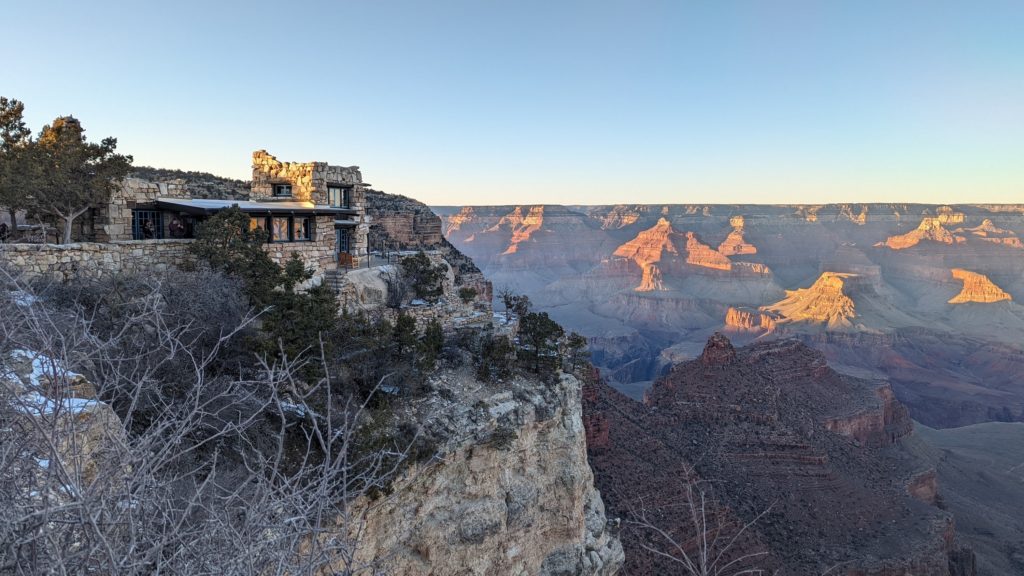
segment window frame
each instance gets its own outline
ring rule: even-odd
[[[279,183],[272,183],[272,196],[278,198],[293,197],[293,184],[285,182],[281,182]],[[279,193],[279,190],[283,190],[287,188],[287,193]]]
[[[163,212],[159,209],[142,207],[143,208],[132,208],[132,240],[155,240],[164,238],[163,229],[164,225]],[[154,222],[154,234],[153,238],[144,238],[142,225],[146,221]],[[141,215],[146,215],[145,219]]]
[[[328,184],[327,189],[327,198],[329,206],[347,209],[351,208],[354,186],[341,184]],[[337,203],[333,194],[334,190],[338,192]]]

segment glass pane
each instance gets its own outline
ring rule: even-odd
[[[311,233],[310,218],[305,217],[295,219],[295,240],[311,240]]]
[[[288,224],[288,217],[274,217],[272,220],[272,237],[273,241],[289,241]]]

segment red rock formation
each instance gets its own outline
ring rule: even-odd
[[[724,335],[716,332],[708,341],[699,360],[706,366],[723,366],[732,363],[736,358],[736,352],[732,344]]]
[[[630,207],[624,206],[614,206],[602,219],[601,228],[606,230],[611,229],[619,229],[636,223],[640,215],[638,211]]]
[[[727,271],[732,269],[732,263],[727,257],[703,243],[698,239],[695,233],[691,232],[686,232],[686,263],[693,265]]]
[[[962,291],[947,302],[951,304],[958,304],[971,302],[982,303],[989,303],[1012,300],[1011,296],[993,283],[985,275],[962,269],[956,268],[951,270],[953,278],[963,281]]]
[[[848,279],[857,277],[857,274],[829,272],[824,272],[810,288],[786,291],[786,298],[772,305],[762,307],[762,311],[770,312],[781,317],[779,322],[805,322],[825,325],[830,329],[850,328],[856,315],[854,302],[844,291]]]
[[[876,405],[849,415],[830,418],[825,422],[826,429],[854,439],[866,446],[881,447],[893,445],[900,439],[911,434],[913,427],[907,408],[897,401],[888,384],[877,388],[876,393],[882,401],[880,410]]]
[[[461,229],[463,225],[474,220],[474,209],[470,206],[464,206],[458,213],[447,217],[446,222],[445,231],[444,233],[446,237]]]
[[[664,218],[660,218],[655,226],[639,233],[636,238],[620,246],[613,252],[614,256],[631,260],[641,268],[643,274],[640,285],[634,289],[641,292],[647,291],[662,290],[661,274],[656,265],[667,254],[679,256],[679,253],[673,241],[673,237],[677,234],[669,221]]]
[[[532,234],[541,229],[543,225],[544,215],[544,206],[537,206],[531,207],[527,215],[523,217],[521,207],[517,206],[512,213],[508,215],[499,222],[498,226],[507,225],[511,227],[512,233],[512,237],[508,246],[503,254],[507,255],[516,253],[518,249],[518,244],[529,240]]]
[[[755,246],[746,242],[744,238],[744,231],[745,221],[743,216],[734,216],[730,218],[730,224],[733,228],[725,240],[719,245],[718,250],[721,254],[728,256],[740,254],[756,254],[757,250]]]
[[[752,523],[734,554],[759,553],[743,566],[780,574],[817,575],[840,566],[842,575],[949,576],[951,564],[970,565],[970,552],[957,549],[950,515],[928,503],[933,487],[914,453],[904,449],[901,439],[911,432],[910,419],[887,385],[842,375],[830,369],[821,354],[793,340],[765,342],[737,349],[718,333],[710,338],[701,357],[678,365],[651,388],[644,407],[595,382],[584,396],[584,410],[596,444],[587,450],[610,515],[623,517],[628,528],[641,504],[662,530],[692,542],[692,520],[674,497],[694,486],[708,486],[719,518],[735,518],[737,524]],[[621,535],[627,558],[626,574],[674,573],[670,563],[644,549],[653,542],[648,533],[626,529]]]
[[[929,240],[935,242],[946,244],[962,243],[966,240],[961,236],[954,235],[943,227],[943,222],[948,222],[953,219],[947,215],[946,217],[927,217],[923,218],[917,229],[911,231],[903,235],[891,236],[882,244],[894,250],[901,250],[915,246],[923,240]]]
[[[1024,248],[1020,238],[1012,231],[997,227],[990,219],[985,218],[979,226],[971,228],[957,228],[953,234],[970,235],[980,240],[988,242],[1016,248]]]

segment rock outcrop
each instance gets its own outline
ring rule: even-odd
[[[668,219],[662,218],[653,227],[641,232],[633,239],[617,248],[612,256],[630,260],[639,266],[642,271],[641,284],[634,289],[639,292],[644,292],[665,289],[661,280],[661,273],[657,265],[667,255],[680,255],[673,239],[677,234]]]
[[[989,303],[1012,300],[1011,296],[997,286],[983,274],[978,273],[958,268],[954,268],[951,272],[953,277],[963,283],[962,291],[947,302],[951,304],[961,304],[970,302],[983,303]]]
[[[511,228],[512,236],[504,254],[513,254],[517,252],[519,243],[529,240],[533,234],[542,228],[544,221],[544,206],[532,206],[524,217],[521,207],[516,207],[513,212],[499,222],[499,226],[506,225]]]
[[[727,271],[732,269],[732,262],[724,255],[701,241],[694,232],[690,231],[685,234],[686,242],[686,264]]]
[[[824,325],[833,330],[851,328],[856,317],[855,303],[844,290],[848,280],[858,275],[848,273],[825,272],[808,288],[786,291],[786,299],[762,309],[783,318],[778,322],[805,322]]]
[[[945,244],[961,243],[965,241],[964,237],[955,235],[946,229],[943,224],[948,222],[950,218],[934,217],[924,217],[916,229],[901,235],[889,236],[882,245],[894,250],[902,250],[915,246],[924,240]]]
[[[564,375],[555,386],[540,388],[538,383],[518,379],[496,390],[483,387],[469,374],[449,373],[436,378],[434,385],[451,393],[457,404],[436,399],[425,407],[427,428],[449,436],[438,459],[412,470],[394,484],[391,495],[377,502],[365,502],[365,522],[360,528],[367,545],[358,551],[360,558],[381,560],[388,575],[452,574],[481,575],[496,574],[531,576],[581,575],[610,576],[618,571],[624,556],[618,539],[608,531],[602,500],[593,485],[593,475],[587,463],[579,380]]]
[[[745,220],[743,216],[734,216],[730,218],[730,224],[733,228],[727,237],[718,247],[718,251],[726,256],[752,254],[756,254],[757,250],[755,246],[747,242],[744,237],[744,232]]]
[[[885,382],[855,379],[833,371],[820,353],[794,340],[771,341],[735,349],[723,335],[713,335],[698,359],[680,364],[651,388],[643,406],[622,396],[599,382],[590,383],[584,394],[591,463],[610,514],[620,516],[628,529],[621,533],[627,556],[626,574],[671,573],[672,562],[650,551],[651,546],[671,555],[678,552],[667,541],[642,526],[645,521],[674,538],[689,553],[698,553],[708,530],[719,537],[711,543],[732,542],[710,552],[739,560],[740,568],[787,575],[817,575],[829,570],[846,576],[974,574],[953,566],[969,565],[973,554],[958,543],[950,515],[933,505],[937,500],[932,466],[904,447],[913,430],[909,416]],[[701,501],[710,523],[694,524],[687,502]]]

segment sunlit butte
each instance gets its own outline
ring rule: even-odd
[[[359,166],[374,187],[438,205],[655,203],[1018,202],[1024,200],[1024,6],[1018,1],[969,2],[686,2],[498,2],[397,0],[386,2],[198,2],[150,3],[16,2],[4,8],[5,32],[0,42],[5,58],[2,93],[27,103],[26,117],[36,129],[60,114],[75,113],[91,136],[115,135],[139,165],[199,170],[246,180],[249,166],[237,160],[260,146],[297,161],[327,158]]]

